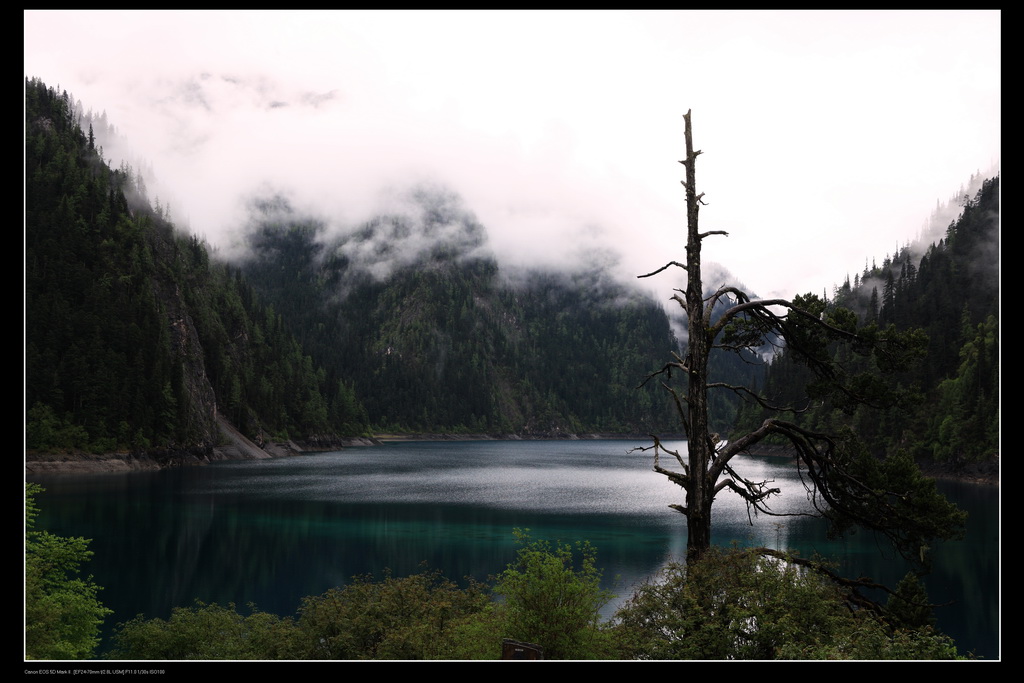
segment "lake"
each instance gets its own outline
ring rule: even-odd
[[[407,442],[276,460],[219,463],[209,466],[131,474],[33,478],[48,489],[39,496],[39,526],[58,534],[90,537],[95,557],[87,569],[105,589],[99,596],[115,613],[108,625],[139,615],[167,618],[173,606],[190,606],[194,601],[247,604],[278,614],[294,614],[303,596],[317,595],[356,576],[391,569],[396,576],[416,573],[424,564],[456,580],[469,575],[482,580],[501,571],[515,556],[514,528],[529,528],[535,538],[566,541],[589,540],[597,549],[606,587],[622,596],[605,610],[606,616],[642,582],[685,552],[685,519],[666,506],[683,502],[683,491],[651,470],[651,453],[629,453],[634,441],[519,441]],[[971,513],[967,539],[936,547],[934,572],[926,580],[933,603],[956,602],[937,611],[941,627],[960,647],[991,659],[999,656],[998,487],[942,482],[943,491]],[[908,570],[868,533],[830,542],[820,520],[798,517],[748,519],[746,507],[737,497],[723,492],[714,507],[713,541],[717,544],[761,545],[842,559],[841,571],[894,585]],[[807,510],[808,500],[794,466],[786,459],[745,457],[736,467],[752,479],[771,479],[784,493],[774,507],[779,513]]]

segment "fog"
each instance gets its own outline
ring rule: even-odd
[[[254,197],[282,196],[301,214],[323,221],[327,235],[349,235],[380,213],[408,212],[407,199],[417,187],[442,188],[485,229],[487,249],[505,266],[554,268],[601,267],[624,281],[684,257],[683,132],[682,113],[692,108],[699,188],[708,203],[701,211],[702,230],[727,230],[731,235],[704,240],[710,277],[740,280],[764,297],[825,290],[914,238],[938,199],[948,197],[976,171],[998,166],[1000,147],[1000,12],[369,12],[25,11],[25,74],[67,91],[97,115],[102,112],[128,143],[103,147],[109,161],[152,168],[148,191],[170,209],[172,217],[229,254],[238,253]],[[672,268],[642,284],[666,299],[685,278]]]

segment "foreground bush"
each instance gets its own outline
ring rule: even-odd
[[[570,544],[550,544],[544,541],[531,541],[527,531],[516,530],[515,535],[521,546],[516,559],[499,577],[494,592],[505,597],[504,637],[537,644],[543,646],[545,659],[586,659],[613,658],[614,649],[610,632],[600,624],[600,610],[614,595],[600,588],[602,572],[596,566],[596,549],[587,542],[577,543],[578,561]]]
[[[198,604],[191,608],[176,608],[168,620],[138,617],[117,627],[113,659],[422,659],[440,657],[450,646],[452,627],[465,621],[466,617],[489,608],[491,602],[477,583],[462,589],[436,572],[427,572],[399,579],[386,574],[382,580],[373,582],[372,577],[356,577],[352,584],[303,599],[297,621],[252,609],[248,616],[240,615],[233,604],[225,606]]]
[[[493,591],[505,600],[493,602],[486,586],[472,581],[463,589],[434,570],[398,579],[387,572],[379,581],[370,576],[356,577],[351,584],[303,599],[295,620],[253,610],[249,616],[240,615],[234,606],[204,605],[175,609],[168,620],[138,617],[117,627],[113,657],[128,659],[404,659],[500,659],[503,637],[540,644],[547,658],[595,659],[613,657],[612,631],[600,624],[599,610],[611,596],[599,588],[601,573],[595,566],[596,553],[590,544],[578,544],[576,558],[572,546],[536,541],[517,531],[521,547],[514,562],[498,577]]]
[[[356,577],[349,585],[303,599],[295,620],[255,611],[244,617],[232,606],[205,605],[175,610],[169,620],[137,618],[117,628],[114,657],[133,659],[499,659],[504,637],[542,645],[545,659],[948,659],[958,657],[952,640],[934,631],[926,594],[912,575],[900,584],[884,610],[859,608],[828,578],[794,562],[749,551],[711,549],[695,566],[670,565],[659,579],[640,587],[611,624],[601,622],[600,610],[612,596],[601,588],[595,549],[585,542],[574,546],[533,540],[517,530],[520,546],[516,558],[495,580],[493,592],[503,600],[492,601],[486,586],[472,582],[464,589],[434,571],[401,578]]]
[[[207,605],[197,601],[196,606],[189,608],[175,608],[168,620],[156,618],[146,619],[141,615],[126,623],[118,625],[114,638],[114,648],[109,657],[116,659],[173,660],[209,660],[294,659],[299,657],[302,650],[301,635],[292,620],[256,610],[250,605],[251,613],[247,616],[240,615],[234,605],[222,606],[215,604]]]
[[[99,631],[105,617],[112,612],[98,600],[99,588],[90,576],[80,577],[81,565],[91,559],[92,553],[88,548],[89,540],[78,537],[63,537],[33,529],[39,511],[33,501],[42,488],[35,484],[25,483],[25,654],[27,659],[81,659],[90,657],[99,642]]]
[[[305,598],[299,611],[298,627],[305,647],[302,657],[309,659],[424,659],[441,657],[449,648],[454,626],[465,622],[467,618],[488,608],[490,601],[482,586],[473,582],[465,590],[434,571],[397,579],[386,573],[383,580],[374,582],[372,577],[358,577],[348,587],[332,589],[319,596]]]
[[[797,565],[750,551],[712,549],[695,565],[670,564],[659,580],[643,585],[615,616],[629,658],[652,659],[951,659],[958,655],[951,639],[934,632],[929,625],[911,630],[895,618],[892,625],[870,610],[853,608],[845,593],[824,576]]]

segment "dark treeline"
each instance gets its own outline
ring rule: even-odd
[[[205,243],[177,232],[159,207],[152,208],[136,175],[128,165],[114,171],[103,161],[91,128],[85,133],[69,96],[33,79],[26,79],[25,257],[27,446],[31,449],[83,449],[98,452],[161,449],[207,450],[219,440],[215,417],[218,411],[252,438],[361,433],[367,428],[365,414],[348,384],[313,364],[272,308],[265,305],[236,269],[211,261]]]
[[[898,330],[920,329],[928,338],[926,355],[905,372],[887,376],[892,388],[903,391],[903,400],[878,412],[867,406],[849,409],[839,401],[822,396],[801,419],[807,427],[828,431],[847,424],[878,454],[904,449],[919,459],[933,459],[957,468],[970,463],[991,462],[997,457],[999,425],[999,339],[998,326],[999,284],[999,178],[987,179],[973,199],[963,198],[961,216],[949,225],[944,237],[923,250],[905,247],[854,277],[837,288],[827,306],[855,310],[862,321],[883,330],[893,325]],[[766,383],[770,397],[783,404],[797,399],[792,388],[802,386],[811,375],[783,352],[768,368]],[[761,420],[762,410],[749,406],[741,414],[742,423],[749,425]],[[861,371],[854,356],[837,358],[849,373]]]

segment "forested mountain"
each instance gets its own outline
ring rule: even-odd
[[[955,467],[994,460],[998,452],[999,416],[999,177],[984,180],[973,199],[962,197],[960,216],[948,225],[943,237],[928,245],[911,244],[884,258],[881,267],[873,265],[836,289],[829,306],[853,309],[863,322],[876,324],[877,328],[920,329],[928,336],[927,355],[905,373],[887,377],[893,387],[904,391],[904,400],[880,412],[862,407],[847,413],[830,400],[800,418],[808,428],[832,428],[839,424],[850,424],[874,451],[880,453],[903,447],[919,458],[932,458]],[[784,354],[771,363],[766,380],[770,397],[785,404],[796,399],[809,374]],[[748,406],[740,421],[751,425],[761,418],[762,411]]]
[[[260,202],[246,238],[251,251],[242,266],[243,271],[288,319],[318,360],[352,380],[375,425],[381,430],[475,432],[528,435],[554,435],[585,432],[644,433],[652,429],[679,431],[662,391],[654,385],[636,389],[647,374],[662,364],[677,345],[664,310],[655,302],[611,280],[602,270],[501,272],[495,259],[484,250],[485,230],[452,194],[432,188],[414,191],[409,211],[378,217],[350,234],[329,236],[322,222],[298,217],[282,199]]]
[[[207,450],[220,440],[215,417],[224,417],[253,439],[348,435],[377,430],[488,433],[551,436],[595,432],[679,431],[666,397],[656,385],[636,387],[678,347],[662,306],[612,279],[597,265],[588,270],[502,272],[485,247],[486,231],[452,193],[434,188],[416,188],[403,210],[381,216],[342,236],[327,237],[323,223],[297,216],[280,196],[256,201],[241,269],[212,257],[204,242],[175,228],[160,203],[150,204],[142,175],[127,164],[114,171],[104,161],[98,139],[114,140],[114,130],[104,116],[83,115],[68,94],[26,79],[26,429],[29,449],[81,449],[93,451]],[[717,411],[723,425],[732,419],[733,407],[726,402]],[[741,366],[722,369],[733,382],[749,371]]]
[[[25,294],[26,440],[29,449],[208,451],[220,438],[216,422],[218,411],[256,441],[268,435],[302,437],[364,432],[365,413],[347,384],[314,365],[285,327],[280,316],[263,303],[235,269],[211,261],[204,243],[177,232],[160,210],[151,207],[131,168],[110,170],[97,149],[93,133],[84,133],[70,97],[34,79],[26,79],[25,216]]]

